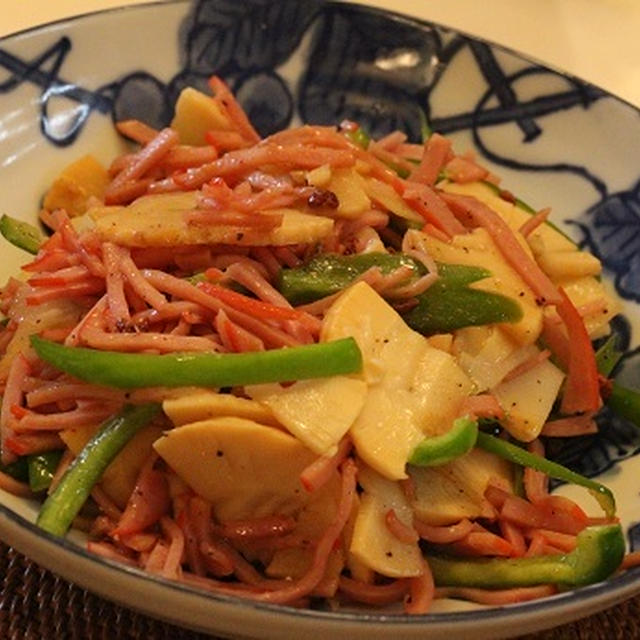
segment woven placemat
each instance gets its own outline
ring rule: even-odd
[[[0,640],[205,640],[208,636],[176,627],[135,612],[105,600],[62,579],[31,561],[10,547],[0,542]],[[525,637],[519,640],[617,640],[632,640],[640,637],[640,595],[613,608],[577,622]]]

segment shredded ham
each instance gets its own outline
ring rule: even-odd
[[[124,511],[111,535],[115,537],[135,533],[139,533],[157,522],[168,512],[170,503],[169,489],[164,475],[159,471],[153,468],[158,454],[152,454],[141,470],[135,486]]]
[[[542,428],[541,435],[548,437],[574,437],[598,433],[598,426],[594,419],[593,413],[588,413],[583,415],[579,415],[547,421]]]
[[[534,504],[539,504],[548,498],[549,494],[549,479],[547,475],[530,467],[525,467],[523,474],[523,482],[526,495],[528,500]],[[537,439],[528,444],[528,451],[543,458],[545,453],[544,446],[540,440]]]
[[[461,540],[467,536],[473,529],[473,522],[465,518],[456,524],[440,526],[431,525],[415,519],[413,525],[421,538],[435,544],[450,544]]]
[[[339,591],[353,601],[376,606],[381,606],[397,602],[403,598],[407,592],[409,586],[407,579],[398,579],[386,584],[370,584],[354,580],[346,576],[340,576],[339,583]]]
[[[9,372],[2,399],[0,410],[0,442],[1,460],[2,464],[8,464],[16,460],[16,455],[10,451],[7,445],[7,441],[15,436],[17,429],[18,422],[12,410],[13,407],[21,407],[23,399],[22,386],[24,380],[29,373],[30,367],[26,358],[21,353],[13,359]]]
[[[318,458],[301,472],[300,479],[301,483],[306,490],[311,493],[319,489],[326,484],[341,464],[344,462],[351,451],[353,445],[350,437],[346,436],[341,439],[336,452],[331,456],[322,456]]]
[[[530,358],[523,362],[507,373],[503,379],[503,382],[507,382],[513,380],[534,368],[549,358],[551,354],[551,351],[545,349],[536,353]]]
[[[519,233],[526,238],[534,232],[540,225],[545,223],[551,212],[551,208],[545,208],[530,217],[519,229]]]
[[[421,575],[414,577],[408,579],[409,587],[409,593],[405,600],[405,612],[409,614],[423,614],[427,613],[434,598],[435,594],[435,586],[433,576],[427,561],[422,557],[422,566],[423,570]]]
[[[392,508],[387,511],[385,515],[385,523],[387,528],[394,537],[405,544],[411,544],[417,542],[420,537],[417,531],[411,526],[406,524],[401,520],[398,517],[394,509]]]
[[[541,305],[556,304],[560,302],[561,298],[557,289],[532,258],[525,251],[513,232],[499,215],[477,199],[470,197],[445,193],[441,193],[441,198],[449,205],[456,215],[472,225],[481,226],[487,230],[507,262],[512,266],[535,293]]]
[[[414,168],[408,180],[432,186],[434,185],[441,170],[451,155],[451,142],[441,135],[437,133],[433,133],[425,143],[423,155],[420,164]]]

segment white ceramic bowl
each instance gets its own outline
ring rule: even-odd
[[[637,332],[640,289],[640,118],[637,110],[593,87],[542,67],[515,54],[452,31],[362,7],[313,1],[289,0],[278,2],[224,0],[160,3],[84,16],[0,40],[0,184],[3,212],[34,221],[44,189],[68,161],[90,151],[106,162],[123,147],[112,127],[112,120],[135,116],[156,126],[167,122],[176,93],[187,84],[202,84],[214,71],[228,80],[263,134],[302,121],[335,123],[348,116],[378,135],[399,127],[419,138],[421,110],[435,129],[451,136],[458,151],[475,148],[483,162],[503,177],[503,185],[536,207],[553,206],[553,220],[600,257],[613,284],[624,301],[624,315],[614,324],[628,350],[620,377],[639,388]],[[71,581],[131,608],[199,630],[250,637],[439,638],[499,638],[553,626],[607,607],[640,591],[640,576],[633,570],[603,583],[535,602],[500,608],[483,608],[452,602],[439,603],[432,615],[412,617],[373,610],[330,612],[256,604],[190,589],[89,555],[76,535],[59,541],[34,527],[35,505],[0,492],[0,537],[19,550]],[[633,525],[640,512],[638,493],[640,486],[640,436],[634,428],[611,416],[604,416],[600,434],[558,453],[560,459],[613,486],[630,546],[640,545],[640,530]],[[25,255],[4,242],[0,262],[2,280],[15,271]],[[581,497],[570,487],[560,489]]]

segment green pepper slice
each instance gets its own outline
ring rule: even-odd
[[[50,485],[61,458],[62,456],[62,451],[56,450],[37,454],[29,455],[27,459],[29,484],[32,491],[35,493],[48,489]]]
[[[61,536],[65,534],[108,465],[137,432],[151,421],[160,412],[160,406],[155,403],[136,406],[126,406],[115,416],[105,422],[74,460],[65,473],[56,488],[45,501],[37,517],[36,526],[54,535]]]
[[[578,534],[576,547],[572,552],[565,554],[514,558],[466,559],[428,555],[428,561],[437,586],[459,586],[498,589],[550,584],[568,587],[577,587],[595,583],[606,579],[619,568],[625,552],[625,543],[621,525],[616,524],[588,527]]]
[[[439,279],[428,289],[417,297],[418,305],[402,315],[411,328],[426,335],[449,331],[467,326],[474,326],[499,322],[515,322],[522,317],[522,309],[515,300],[498,294],[468,288],[467,285],[490,276],[490,271],[481,267],[464,265],[438,264]],[[387,274],[401,267],[410,267],[414,273],[413,278],[417,278],[426,273],[425,266],[404,254],[375,253],[348,256],[326,255],[315,258],[302,267],[281,270],[277,287],[292,304],[303,304],[341,291],[372,267],[378,267],[383,274]]]
[[[156,386],[197,386],[218,387],[290,381],[358,372],[362,366],[362,355],[354,339],[346,338],[334,341],[258,352],[222,354],[214,353],[179,353],[158,355],[152,354],[124,353],[66,346],[32,335],[31,343],[38,356],[55,367],[85,381],[126,389]]]
[[[35,226],[23,221],[18,220],[5,214],[0,217],[0,233],[13,245],[35,255],[38,251],[44,239],[42,232]]]
[[[542,472],[553,478],[584,487],[593,495],[609,518],[615,517],[616,509],[615,499],[610,489],[600,483],[585,477],[557,463],[528,452],[520,447],[486,433],[478,432],[477,446],[483,449],[518,465],[529,467]]]
[[[437,466],[445,464],[468,453],[475,445],[478,433],[478,426],[477,421],[464,417],[455,420],[451,429],[442,435],[426,438],[413,450],[408,461],[412,466]]]

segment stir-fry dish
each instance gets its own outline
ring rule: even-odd
[[[355,122],[292,128],[261,139],[223,80],[212,77],[211,96],[188,87],[179,96],[171,126],[159,131],[132,119],[115,125],[127,149],[106,167],[89,155],[64,168],[45,193],[37,227],[4,214],[0,230],[7,240],[33,254],[0,291],[1,488],[38,503],[37,526],[59,537],[72,527],[86,532],[88,549],[102,557],[215,593],[298,607],[397,606],[406,613],[426,614],[436,598],[457,598],[493,605],[521,602],[597,582],[639,562],[628,553],[610,489],[544,457],[548,440],[595,433],[597,412],[606,404],[637,423],[640,396],[609,378],[619,356],[608,325],[620,307],[600,278],[601,264],[548,222],[549,209],[534,210],[510,193],[470,153],[456,154],[446,137],[426,131],[424,143],[412,143],[400,130],[374,140]],[[586,508],[548,490],[550,478],[584,487]]]

